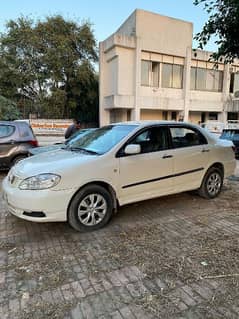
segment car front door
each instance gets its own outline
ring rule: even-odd
[[[126,145],[121,149],[117,156],[119,157],[119,193],[120,203],[124,204],[168,194],[172,191],[172,178],[170,178],[173,170],[173,159],[171,154],[171,150],[169,150],[169,137],[167,128],[162,126],[155,126],[143,130],[134,137],[130,139]],[[130,144],[136,144],[140,145],[141,151],[139,154],[127,155],[124,152],[125,147]]]
[[[210,148],[205,137],[196,129],[189,127],[181,125],[179,126],[175,125],[170,127],[170,132],[172,140],[172,153],[174,161],[173,168],[174,173],[173,183],[175,192],[180,192],[193,189],[199,188],[203,177],[207,168],[209,157]]]

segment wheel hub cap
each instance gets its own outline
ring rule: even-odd
[[[104,218],[107,211],[107,203],[104,197],[100,194],[89,194],[80,201],[78,208],[78,217],[81,223],[87,226],[90,226],[95,225],[101,222]]]
[[[218,193],[219,193],[221,186],[221,178],[219,174],[215,172],[216,173],[211,174],[209,177],[207,185],[207,189],[209,194],[213,196],[214,196]]]

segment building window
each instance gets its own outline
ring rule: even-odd
[[[218,119],[218,113],[212,112],[210,112],[209,115],[209,120],[213,120],[217,121]]]
[[[238,113],[236,112],[228,112],[227,115],[227,120],[236,120],[237,122],[238,118]]]
[[[164,111],[163,110],[162,115],[163,120],[168,120],[168,111]]]
[[[142,60],[141,63],[141,84],[142,86],[146,86],[159,87],[159,62],[150,61]]]
[[[149,86],[150,84],[150,66],[151,62],[149,61],[142,60],[141,63],[141,85],[145,86]]]
[[[175,120],[176,122],[177,116],[177,112],[173,111],[171,113],[171,120]]]
[[[153,62],[151,63],[152,71],[152,83],[151,83],[153,87],[159,87],[159,63],[157,62]]]
[[[230,93],[236,93],[234,92],[239,91],[239,73],[233,73],[231,74],[230,85]]]
[[[182,65],[172,64],[163,63],[162,68],[162,87],[165,88],[182,88],[183,78],[183,67]]]
[[[191,90],[211,91],[218,92],[222,92],[223,75],[222,71],[215,70],[211,70],[202,68],[191,67]]]

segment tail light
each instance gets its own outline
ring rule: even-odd
[[[31,140],[27,142],[29,143],[29,144],[34,147],[38,147],[38,141],[36,140]]]

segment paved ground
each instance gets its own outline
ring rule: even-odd
[[[190,318],[239,318],[239,247],[239,179],[235,178],[226,182],[222,193],[218,199],[208,201],[186,193],[143,202],[123,207],[107,227],[99,231],[85,234],[77,233],[65,223],[39,224],[22,221],[6,213],[0,201],[0,319],[78,319],[82,318],[147,319],[154,318],[171,319]],[[1,173],[0,180],[5,176]]]

